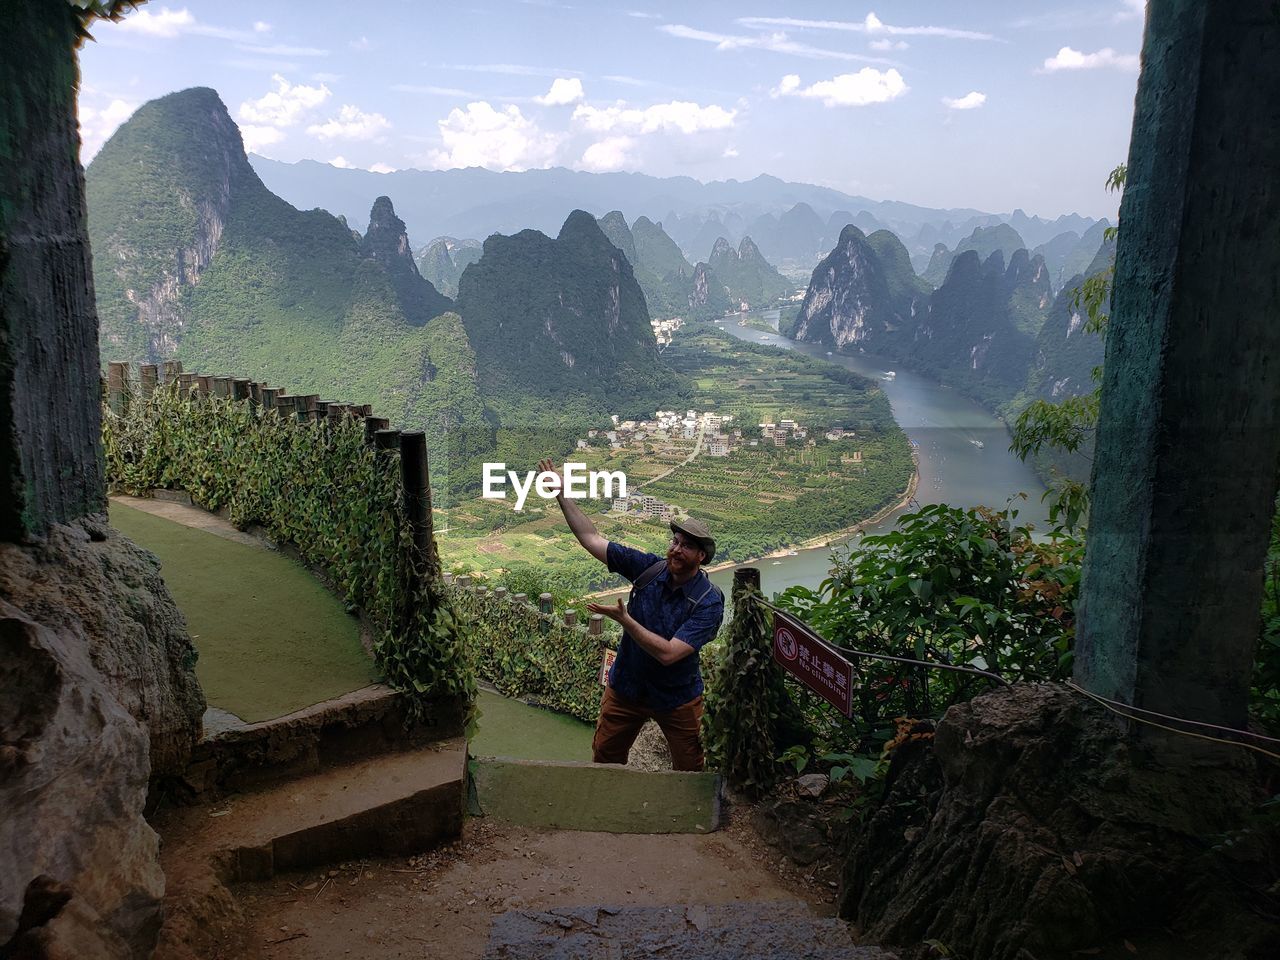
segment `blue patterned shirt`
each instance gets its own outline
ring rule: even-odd
[[[609,686],[622,696],[656,710],[671,710],[691,701],[703,693],[703,681],[700,673],[698,651],[716,635],[723,617],[724,597],[702,570],[684,584],[676,585],[670,581],[669,571],[665,568],[641,590],[633,590],[627,610],[641,625],[665,638],[677,639],[694,648],[694,653],[666,667],[649,654],[629,635],[624,632],[617,656],[609,675]],[[662,557],[610,541],[607,550],[607,568],[633,582]],[[700,597],[701,601],[693,608],[690,602]]]

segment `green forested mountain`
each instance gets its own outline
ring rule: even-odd
[[[863,348],[876,352],[896,351],[909,341],[928,302],[929,288],[910,268],[909,256],[899,240],[890,231],[878,231],[869,239],[854,225],[845,226],[835,249],[815,267],[810,284],[792,327],[782,331],[796,339],[825,343],[836,348]]]
[[[941,244],[935,246],[933,255],[922,276],[934,288],[939,287],[946,278],[952,261],[965,251],[972,250],[984,261],[997,251],[1001,252],[1007,261],[1018,249],[1025,249],[1027,245],[1012,226],[1002,223],[996,225],[975,227],[974,231],[957,245],[954,251],[949,251]]]
[[[448,297],[456,297],[459,279],[466,266],[476,261],[482,253],[481,242],[473,240],[460,240],[450,237],[440,237],[433,240],[418,253],[415,261],[419,271],[438,291]]]
[[[1035,354],[1035,342],[1050,303],[1048,276],[1042,257],[1030,257],[1024,248],[1014,253],[1008,267],[998,249],[984,260],[972,249],[955,256],[943,285],[931,293],[926,282],[912,271],[908,251],[890,231],[878,231],[867,238],[853,225],[843,230],[838,247],[817,266],[795,322],[784,333],[797,339],[824,343],[843,351],[862,350],[905,363],[961,388],[992,406],[1006,402],[1023,388]]]
[[[1024,249],[1006,269],[1003,255],[997,249],[984,262],[976,251],[970,249],[957,255],[943,284],[933,293],[909,355],[914,367],[959,386],[992,407],[1006,401],[1022,388],[1034,355],[1034,333],[1027,328],[1039,329],[1048,297],[1047,272],[1041,259],[1029,260]]]
[[[602,232],[626,257],[643,292],[649,314],[655,318],[685,317],[695,319],[710,319],[721,316],[730,308],[730,301],[722,282],[702,263],[691,267],[679,247],[664,230],[662,225],[641,216],[629,228],[622,212],[614,210],[597,221]]]
[[[791,285],[763,256],[750,237],[743,238],[736,251],[724,237],[717,238],[707,265],[726,287],[730,301],[734,303],[746,303],[753,308],[760,308],[769,305],[790,293]]]
[[[442,490],[450,473],[450,446],[457,457],[492,444],[492,434],[477,387],[474,355],[451,303],[416,273],[402,225],[385,196],[373,203],[368,234],[361,238],[324,210],[298,211],[266,190],[246,161],[239,133],[214,90],[192,88],[143,105],[103,148],[86,173],[103,357],[145,362],[177,356],[189,369],[249,376],[299,392],[320,392],[330,399],[370,404],[400,427],[427,429],[433,454],[433,479]]]
[[[457,304],[477,356],[481,385],[505,427],[576,427],[611,413],[650,413],[661,406],[674,405],[687,391],[688,383],[660,363],[645,299],[630,263],[589,214],[574,210],[555,239],[529,229],[513,236],[493,235],[485,241],[482,257],[462,275]]]

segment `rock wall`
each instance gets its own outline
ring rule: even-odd
[[[45,540],[26,546],[0,543],[0,598],[20,609],[30,619],[80,644],[100,683],[116,702],[141,725],[150,738],[150,777],[157,779],[181,773],[200,734],[205,701],[194,671],[196,655],[182,617],[161,577],[158,560],[107,526],[102,515],[51,528]]]
[[[142,818],[149,776],[146,729],[121,706],[90,660],[84,638],[74,627],[41,625],[23,611],[0,599],[0,829],[0,845],[5,861],[0,874],[0,955],[102,958],[147,957],[160,925],[164,879],[158,863],[158,838]]]
[[[0,541],[37,536],[49,525],[104,508],[99,442],[100,422],[97,328],[76,117],[76,9],[70,4],[24,3],[5,6],[5,31],[0,43],[0,89],[5,90],[4,135],[0,143]]]
[[[946,945],[952,955],[997,960],[1048,960],[1155,935],[1198,915],[1190,935],[1211,925],[1247,942],[1253,935],[1240,895],[1226,897],[1210,923],[1198,907],[1210,901],[1201,881],[1210,870],[1205,853],[1223,833],[1241,825],[1256,797],[1252,763],[1241,763],[1242,752],[1228,747],[1215,761],[1167,768],[1122,737],[1114,715],[1062,686],[1021,684],[950,708],[932,740],[909,744],[893,760],[883,804],[854,838],[841,882],[841,913],[861,926],[871,941],[913,947],[932,939]],[[1216,948],[1198,956],[1253,957],[1252,945],[1236,951],[1218,939]],[[1161,957],[1196,956],[1167,949]]]

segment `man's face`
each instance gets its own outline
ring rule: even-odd
[[[695,571],[702,561],[703,553],[702,548],[695,542],[682,533],[677,532],[672,535],[667,553],[668,568],[670,572],[680,575]]]

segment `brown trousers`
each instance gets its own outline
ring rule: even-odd
[[[703,706],[702,695],[672,710],[657,711],[620,696],[611,688],[605,688],[593,743],[593,760],[597,763],[625,764],[632,746],[645,722],[651,719],[658,724],[669,744],[674,769],[680,771],[698,771],[703,769],[704,757],[699,735]]]

